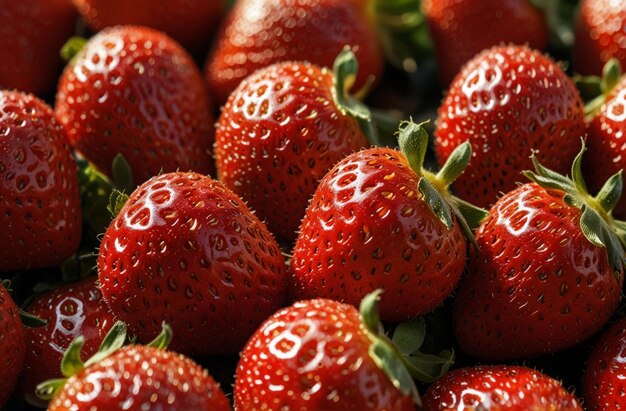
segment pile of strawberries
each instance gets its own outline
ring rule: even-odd
[[[626,80],[619,67],[626,64],[626,2],[615,0],[506,1],[478,0],[145,0],[0,0],[0,410],[101,410],[613,410],[626,409],[626,322],[622,299],[626,258],[626,218],[622,171],[626,163]]]

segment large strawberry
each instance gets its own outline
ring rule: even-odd
[[[610,214],[619,198],[622,186],[621,173],[610,178],[596,197],[589,195],[582,178],[581,165],[583,149],[572,165],[572,180],[541,166],[533,156],[537,173],[525,173],[534,182],[523,185],[499,199],[479,229],[476,239],[480,248],[470,259],[466,275],[459,285],[454,305],[453,328],[461,348],[474,357],[489,360],[501,360],[522,358],[569,348],[591,336],[610,318],[620,299],[624,270],[624,252],[622,245],[626,239],[625,223],[617,221]]]
[[[290,278],[291,298],[296,299],[319,297],[330,298],[357,305],[364,295],[378,288],[385,290],[381,303],[381,317],[387,321],[397,321],[418,316],[435,308],[450,294],[456,285],[465,266],[466,256],[466,236],[472,238],[471,230],[460,211],[469,212],[472,225],[477,225],[484,212],[452,196],[447,187],[462,171],[470,157],[471,150],[468,144],[463,145],[452,155],[447,165],[436,175],[422,168],[429,135],[418,125],[408,121],[400,127],[400,151],[386,148],[373,148],[352,154],[333,167],[320,183],[308,208],[293,253]]]
[[[77,250],[81,236],[81,218],[78,182],[75,160],[65,131],[57,121],[52,110],[42,101],[32,96],[13,91],[0,91],[0,226],[2,230],[0,237],[0,271],[27,269],[58,265]]]
[[[121,153],[130,163],[136,183],[140,183],[161,172],[181,170],[208,173],[212,171],[211,145],[213,141],[213,118],[205,84],[197,67],[183,48],[163,33],[142,27],[118,26],[101,32],[89,40],[66,68],[60,81],[56,102],[56,112],[74,146],[89,160],[111,176],[111,164],[116,155]]]
[[[162,321],[170,323],[176,334],[172,349],[188,354],[236,353],[265,318],[283,305],[285,298],[285,265],[280,249],[267,229],[239,198],[217,181],[199,174],[178,172],[160,175],[146,182],[135,191],[108,228],[101,243],[98,260],[99,283],[103,294],[113,313],[128,324],[131,331],[143,342],[156,333]]]
[[[454,187],[461,198],[484,207],[492,205],[500,192],[505,193],[515,188],[517,182],[522,181],[521,171],[531,167],[530,155],[533,150],[537,150],[539,159],[560,172],[566,171],[576,154],[579,138],[585,134],[583,104],[574,85],[560,67],[547,57],[524,46],[497,46],[483,52],[468,62],[454,81],[439,110],[435,146],[440,165],[445,161],[455,148],[466,141],[470,141],[473,149],[472,159],[466,171],[456,182]]]
[[[368,145],[368,139],[360,129],[359,122],[372,131],[367,109],[347,95],[347,91],[356,74],[356,61],[352,52],[345,50],[336,60],[334,75],[330,70],[307,63],[289,62],[279,63],[259,70],[243,81],[230,97],[223,109],[217,126],[215,152],[217,169],[220,180],[249,204],[268,225],[272,232],[288,239],[294,239],[309,201],[319,181],[333,165],[347,155]]]
[[[424,411],[480,410],[503,411],[549,410],[570,411],[582,411],[583,409],[574,396],[563,387],[561,383],[542,373],[526,367],[518,366],[495,365],[493,366],[479,366],[458,369],[450,372],[431,385],[423,397]]]
[[[19,310],[3,285],[0,283],[0,408],[2,408],[11,394],[17,381],[18,376],[22,369],[25,351],[24,335],[24,331],[22,323],[20,319]]]
[[[438,65],[438,70],[442,84],[448,85],[464,64],[483,50],[502,43],[527,44],[533,48],[543,50],[547,47],[549,34],[547,24],[543,15],[529,0],[509,0],[500,2],[496,5],[490,0],[424,0],[422,7],[434,42]]]
[[[77,14],[71,0],[0,0],[0,62],[0,89],[17,89],[21,91],[46,96],[54,91],[58,76],[61,70],[61,59],[58,52],[67,39],[74,33]]]
[[[357,56],[362,68],[355,85],[357,89],[364,85],[366,81],[379,77],[382,71],[383,57],[376,36],[373,24],[368,16],[366,2],[354,0],[238,0],[230,13],[207,60],[205,72],[211,92],[219,104],[225,102],[230,93],[236,88],[243,79],[258,69],[280,61],[308,61],[317,65],[330,67],[338,53],[347,45],[352,47]]]

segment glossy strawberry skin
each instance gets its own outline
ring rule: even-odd
[[[333,76],[329,70],[305,63],[286,62],[273,65],[258,71],[243,81],[230,97],[223,109],[217,126],[215,150],[217,170],[220,180],[249,204],[268,225],[272,232],[289,240],[295,237],[308,203],[319,181],[334,164],[347,155],[368,145],[367,139],[362,133],[356,120],[341,112],[334,102],[332,94]]]
[[[316,299],[298,302],[277,312],[263,323],[246,345],[237,368],[234,396],[235,409],[251,411],[269,409],[312,410],[415,410],[412,399],[396,389],[387,376],[373,361],[367,352],[371,342],[355,308],[332,300]]]
[[[162,320],[171,325],[174,331],[173,350],[190,355],[237,353],[264,319],[284,304],[286,295],[284,260],[276,242],[266,228],[241,200],[219,182],[197,173],[167,173],[153,178],[137,189],[107,230],[101,243],[98,260],[99,281],[102,292],[113,313],[128,324],[130,332],[137,335],[140,341],[147,342],[159,333]]]
[[[24,363],[24,368],[19,385],[22,393],[33,394],[38,384],[49,379],[61,377],[60,372],[61,361],[64,353],[75,338],[82,335],[86,340],[81,352],[84,360],[96,353],[104,337],[114,323],[113,315],[109,311],[96,284],[96,277],[89,277],[75,284],[68,284],[38,296],[28,308],[28,312],[47,322],[45,327],[25,328],[26,353]]]
[[[610,317],[618,304],[623,280],[623,272],[614,273],[608,261],[606,250],[593,245],[584,236],[579,226],[581,211],[566,204],[561,191],[547,191],[533,183],[524,185],[502,197],[491,210],[490,214],[480,227],[476,238],[481,251],[471,256],[466,275],[461,281],[456,294],[453,319],[453,329],[461,348],[474,357],[486,360],[506,360],[531,357],[543,353],[554,352],[574,346],[594,334]]]
[[[0,224],[2,231],[0,238],[0,272],[45,267],[58,265],[77,250],[81,237],[82,224],[76,163],[65,131],[57,121],[52,110],[42,101],[32,96],[13,91],[0,91]]]
[[[307,61],[320,66],[332,67],[335,58],[346,45],[351,46],[361,66],[355,89],[360,89],[369,77],[380,78],[383,66],[383,55],[377,40],[374,27],[367,15],[365,5],[353,0],[239,0],[232,9],[219,34],[213,50],[207,59],[205,73],[211,93],[218,103],[225,102],[230,94],[243,79],[258,69],[282,61]]]
[[[61,59],[59,55],[59,51],[67,39],[74,33],[77,14],[71,0],[26,0],[22,1],[2,0],[0,4],[0,61],[4,62],[0,67],[0,89],[14,89],[43,96],[53,92],[61,69]]]
[[[532,169],[531,152],[538,149],[537,157],[542,164],[560,173],[566,173],[580,146],[580,139],[585,133],[583,104],[573,83],[553,61],[538,52],[523,46],[498,46],[483,52],[467,63],[454,81],[440,108],[436,132],[435,149],[439,164],[443,165],[455,148],[466,141],[472,144],[472,158],[463,175],[455,181],[454,187],[459,197],[481,207],[490,207],[501,193],[506,193],[516,188],[516,183],[525,181],[520,171]]]
[[[450,232],[430,209],[417,189],[419,178],[399,151],[383,148],[375,148],[362,151],[349,156],[336,165],[322,180],[307,210],[293,253],[290,280],[291,299],[325,297],[357,305],[366,294],[378,288],[384,288],[379,307],[381,318],[386,321],[398,321],[421,315],[435,308],[452,292],[462,274],[466,258],[466,241],[457,223]]]
[[[431,385],[423,397],[424,411],[443,411],[485,409],[496,411],[556,410],[565,411],[579,411],[583,410],[574,396],[570,393],[557,381],[535,370],[520,366],[494,365],[457,369],[448,373]]]
[[[5,288],[0,283],[0,408],[4,405],[9,398],[15,386],[18,376],[22,369],[25,351],[24,336],[24,331],[19,314],[18,308],[13,301]]]
[[[601,75],[605,63],[613,57],[619,60],[623,67],[626,66],[626,47],[623,40],[624,32],[626,28],[626,2],[612,0],[581,0],[575,28],[575,43],[573,49],[573,66],[575,72],[586,75]]]
[[[442,84],[448,85],[466,62],[485,49],[502,43],[519,44],[526,44],[535,49],[544,50],[548,46],[549,33],[546,21],[542,13],[527,0],[507,0],[498,2],[497,6],[490,0],[425,0],[422,4],[422,9],[426,17],[430,32],[434,42],[440,77]]]
[[[48,411],[93,411],[116,410],[141,411],[173,411],[194,410],[229,411],[230,407],[227,399],[221,389],[208,372],[191,360],[178,354],[147,346],[126,346],[105,359],[81,371],[69,379],[62,390],[52,401],[49,406]]]
[[[73,145],[88,159],[105,173],[111,176],[111,163],[119,152],[125,157],[131,166],[136,183],[140,183],[161,172],[181,170],[208,174],[214,170],[211,152],[214,134],[211,106],[201,74],[191,58],[182,47],[161,32],[135,26],[119,26],[102,31],[92,38],[66,68],[60,81],[56,102],[56,112],[64,126]]]

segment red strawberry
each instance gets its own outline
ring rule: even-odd
[[[626,45],[624,41],[624,33],[626,29],[626,3],[621,0],[582,0],[579,7],[575,30],[575,43],[573,49],[573,64],[575,72],[588,75],[599,75],[602,71],[604,63],[613,57],[618,59],[622,65],[626,65]]]
[[[125,24],[132,24],[150,27],[163,31],[189,49],[193,51],[199,51],[207,48],[225,6],[226,0],[195,1],[183,0],[168,1],[156,0],[145,0],[140,3],[124,0],[73,0],[92,30],[99,31],[106,27]]]
[[[59,51],[67,39],[74,33],[77,14],[71,0],[25,0],[21,1],[3,0],[0,3],[0,62],[0,89],[15,89],[40,95],[46,95],[54,91],[61,65]]]
[[[583,382],[583,388],[585,400],[585,405],[588,411],[615,410],[626,410],[626,398],[624,394],[626,390],[626,364],[624,360],[624,353],[626,349],[626,319],[621,319],[604,334],[593,350],[588,360]]]
[[[397,321],[421,315],[435,308],[453,291],[464,269],[466,257],[466,235],[471,236],[471,231],[459,213],[459,208],[471,209],[469,205],[453,197],[446,188],[462,171],[469,158],[471,152],[468,144],[461,146],[449,163],[436,175],[422,169],[428,138],[426,132],[415,123],[405,123],[400,130],[400,145],[402,152],[386,148],[373,148],[350,155],[333,167],[320,183],[306,213],[293,253],[290,280],[292,298],[301,299],[319,297],[330,298],[356,305],[369,292],[382,287],[385,291],[381,303],[381,317],[387,321]]]
[[[2,230],[0,237],[0,271],[28,269],[58,265],[77,250],[81,236],[81,219],[78,180],[75,160],[65,132],[56,119],[52,110],[42,101],[32,96],[13,91],[0,91],[0,226]]]
[[[422,4],[422,9],[425,15],[434,44],[437,57],[439,74],[442,84],[448,85],[466,62],[483,50],[502,43],[527,44],[533,48],[543,50],[547,47],[549,36],[548,26],[541,12],[528,0],[509,0],[500,2],[496,5],[490,0],[425,0]]]
[[[116,154],[121,153],[130,163],[136,183],[140,183],[159,173],[181,169],[207,173],[212,172],[211,146],[213,139],[213,118],[207,92],[201,74],[188,54],[176,43],[164,34],[150,29],[130,26],[118,26],[104,31],[91,38],[66,68],[60,81],[56,102],[56,111],[74,146],[105,173],[111,176],[111,164]]]
[[[102,296],[97,286],[95,277],[89,277],[76,284],[69,284],[50,291],[37,297],[28,309],[30,313],[47,322],[46,327],[30,328],[25,329],[26,352],[23,371],[20,382],[20,390],[28,395],[34,392],[37,385],[45,380],[58,377],[62,357],[73,339],[81,335],[86,339],[83,351],[86,356],[91,356],[96,352],[106,334],[114,323],[112,315],[104,303]]]
[[[217,181],[199,174],[177,172],[154,177],[136,190],[106,231],[100,247],[98,261],[99,281],[102,292],[113,313],[128,324],[132,332],[143,342],[156,333],[163,320],[171,324],[175,333],[174,350],[191,355],[236,353],[265,318],[283,305],[285,298],[285,267],[283,257],[273,237],[239,198]]]
[[[220,180],[248,203],[268,225],[272,232],[288,239],[294,239],[309,201],[319,181],[334,164],[347,155],[368,145],[368,140],[359,127],[359,121],[344,106],[346,101],[335,97],[346,93],[344,86],[346,66],[356,67],[354,56],[351,52],[344,52],[338,59],[338,66],[335,78],[329,70],[306,63],[279,63],[259,70],[242,82],[230,97],[223,109],[217,126],[215,152],[217,169]],[[355,75],[353,70],[349,75]]]
[[[377,40],[373,23],[369,19],[365,2],[353,0],[238,0],[231,11],[217,39],[214,49],[207,59],[205,71],[210,90],[218,103],[223,103],[243,79],[258,69],[282,61],[308,61],[317,65],[330,67],[338,53],[347,45],[351,46],[363,68],[354,86],[358,89],[368,80],[380,77],[383,65],[383,55]]]
[[[5,288],[1,283],[0,285],[0,408],[2,408],[9,398],[16,384],[18,376],[22,369],[25,351],[24,332],[18,309]]]
[[[476,239],[480,250],[470,258],[466,275],[462,280],[457,291],[453,319],[453,328],[461,348],[474,357],[489,360],[504,360],[522,358],[564,349],[574,346],[592,335],[610,318],[618,303],[623,282],[624,252],[620,243],[625,237],[621,222],[616,222],[610,215],[610,211],[619,198],[622,182],[619,174],[609,180],[598,196],[593,197],[586,191],[581,172],[581,153],[575,158],[571,180],[537,164],[537,174],[527,172],[528,177],[537,183],[526,184],[502,197],[494,206],[478,231]]]
[[[540,160],[560,172],[565,172],[575,156],[579,138],[584,135],[584,121],[583,104],[574,85],[564,72],[552,60],[538,52],[523,46],[498,46],[483,52],[470,61],[456,78],[439,110],[435,147],[441,165],[456,147],[469,140],[473,149],[473,156],[466,171],[457,181],[454,186],[460,197],[483,207],[493,205],[499,192],[505,193],[515,188],[517,182],[522,180],[521,171],[531,167],[530,154],[536,149]]]
[[[535,370],[520,366],[496,365],[492,366],[480,366],[458,369],[450,372],[430,386],[423,398],[425,411],[483,410],[498,411],[555,410],[564,411],[579,411],[583,410],[574,396],[570,393],[557,381]]]

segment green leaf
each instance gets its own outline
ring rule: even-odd
[[[484,220],[490,213],[486,210],[476,206],[464,200],[455,197],[453,202],[458,210],[458,214],[459,214],[464,218],[459,219],[457,214],[457,220],[465,220],[473,238],[473,230],[477,229]]]
[[[587,194],[588,192],[584,179],[582,169],[582,159],[584,154],[586,150],[585,140],[581,139],[581,149],[575,158],[572,164],[571,172],[572,176],[572,181],[574,182],[574,186],[579,194]]]
[[[622,75],[620,62],[615,58],[611,58],[604,64],[603,71],[601,81],[601,87],[603,94],[607,94],[611,92],[616,85],[620,82]]]
[[[609,178],[605,183],[601,189],[596,197],[596,201],[599,203],[602,208],[608,212],[612,211],[619,201],[621,197],[622,193],[623,185],[623,181],[622,174],[623,170],[621,170]]]
[[[394,331],[392,341],[400,353],[405,355],[409,355],[419,350],[423,343],[426,335],[426,327],[424,317],[419,317],[421,318],[408,320],[398,324]]]
[[[85,341],[84,336],[79,336],[73,340],[68,348],[65,352],[62,359],[61,366],[61,371],[64,376],[68,378],[74,375],[84,369],[85,365],[82,360],[80,354]]]
[[[37,385],[35,393],[41,399],[47,401],[51,400],[61,391],[67,380],[64,377],[59,379],[53,379],[49,380]]]
[[[84,47],[88,40],[82,37],[74,36],[75,37],[70,37],[62,47],[60,51],[60,55],[62,59],[66,62],[70,62],[80,51]]]
[[[147,346],[153,347],[161,350],[166,349],[169,345],[173,337],[173,331],[171,327],[167,323],[163,322],[162,325],[162,332],[151,342]]]
[[[415,384],[404,363],[398,356],[394,349],[386,342],[380,339],[374,339],[369,348],[369,355],[376,364],[390,379],[394,386],[398,389],[405,395],[412,397],[415,404],[421,407],[421,399]]]
[[[470,160],[472,151],[470,143],[466,141],[455,149],[448,158],[444,165],[437,174],[437,179],[443,182],[446,187],[457,179],[464,171]]]
[[[602,229],[602,219],[596,211],[592,207],[583,206],[580,221],[580,227],[584,236],[593,244],[599,247],[604,248]]]
[[[422,169],[428,146],[428,134],[421,124],[414,123],[413,121],[405,121],[400,124],[398,141],[400,150],[407,160],[413,171],[419,176],[423,176],[423,171]]]
[[[115,189],[111,193],[109,201],[109,206],[108,204],[107,209],[114,219],[120,212],[123,207],[129,199],[128,195]]]
[[[49,323],[47,321],[39,317],[29,313],[19,308],[20,317],[23,325],[28,328],[40,328],[45,326]]]
[[[436,355],[421,353],[422,352],[417,352],[408,357],[404,357],[404,361],[408,364],[407,368],[413,377],[422,382],[430,383],[436,380],[445,374],[454,363],[454,352],[445,350]]]
[[[383,291],[382,289],[378,289],[366,295],[361,301],[359,310],[361,318],[367,330],[374,335],[378,335],[381,327],[380,323],[380,319],[378,311],[378,302]]]
[[[430,182],[426,178],[422,177],[419,181],[418,188],[428,206],[441,222],[445,225],[448,230],[452,229],[454,224],[450,210],[450,206],[444,199],[439,191],[434,188]]]
[[[114,158],[112,165],[112,174],[115,185],[118,190],[123,191],[131,192],[134,190],[132,170],[130,165],[124,156],[119,152]]]
[[[127,331],[127,327],[125,323],[121,321],[117,321],[111,328],[103,340],[97,353],[92,356],[86,363],[87,366],[97,363],[108,357],[123,346],[126,339]]]

